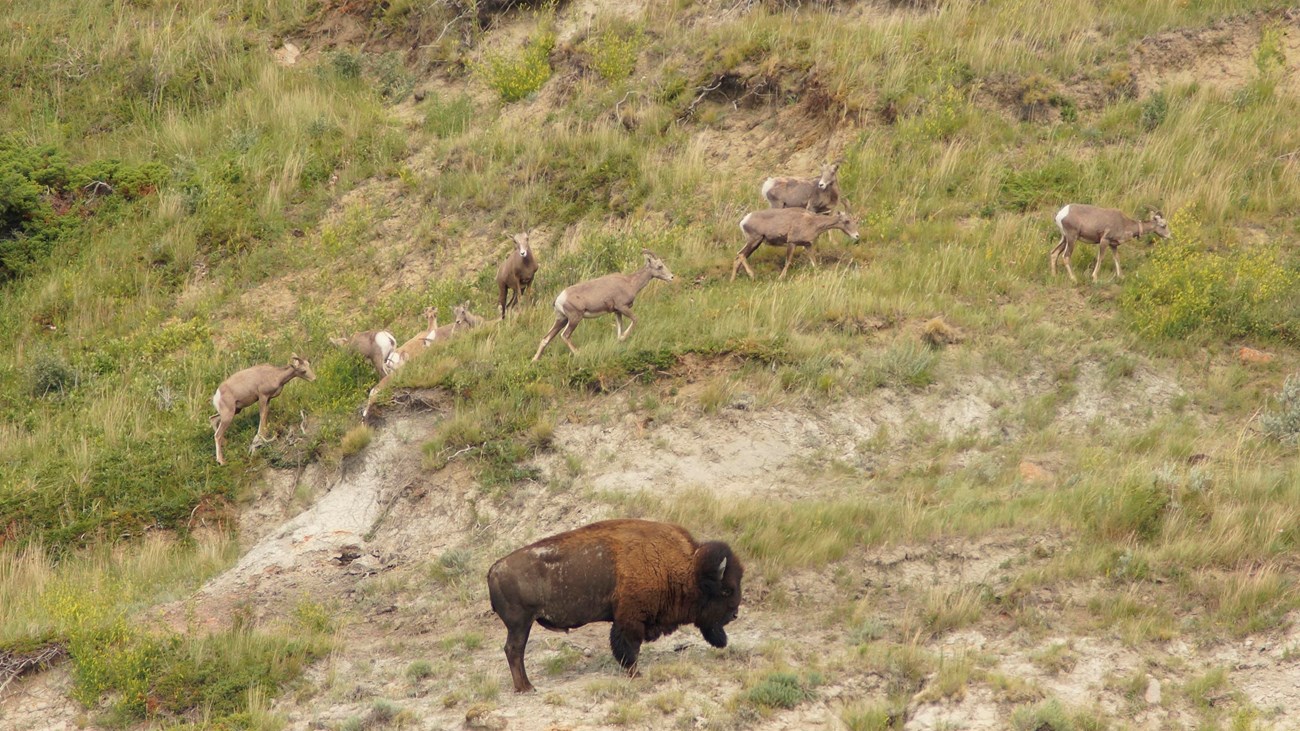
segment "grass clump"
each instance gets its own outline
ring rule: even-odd
[[[762,709],[792,709],[815,696],[812,686],[807,678],[800,678],[797,674],[789,672],[773,672],[764,676],[742,693],[741,698],[744,702]]]
[[[426,660],[418,660],[410,663],[406,669],[405,674],[408,679],[414,682],[426,679],[433,675],[433,668],[431,663]]]

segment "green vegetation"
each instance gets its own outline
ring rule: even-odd
[[[186,595],[232,560],[233,547],[192,535],[196,524],[227,525],[265,469],[348,465],[377,435],[355,415],[375,377],[367,363],[330,345],[330,335],[387,326],[407,336],[421,307],[469,300],[487,313],[502,231],[535,228],[542,245],[536,300],[503,323],[467,333],[405,367],[393,386],[438,389],[449,411],[421,447],[428,471],[465,464],[495,512],[513,515],[520,483],[543,477],[529,459],[552,449],[558,427],[616,395],[639,417],[726,413],[735,401],[824,409],[884,390],[909,396],[972,381],[995,383],[988,433],[953,434],[919,414],[863,440],[858,455],[810,456],[810,477],[835,488],[794,501],[687,490],[589,496],[626,514],[674,520],[731,543],[780,602],[784,573],[848,564],[868,548],[1004,535],[1052,536],[1070,547],[1004,569],[998,586],[960,582],[914,593],[898,617],[855,608],[839,660],[881,675],[885,696],[844,706],[840,719],[852,729],[900,727],[912,697],[958,698],[972,682],[992,686],[1018,728],[1104,728],[1100,715],[1047,701],[1033,684],[987,672],[978,657],[935,657],[924,644],[1005,616],[1032,635],[1045,632],[1028,595],[1061,582],[1092,582],[1076,624],[1140,648],[1185,633],[1236,636],[1279,628],[1300,601],[1287,567],[1300,539],[1300,473],[1294,460],[1300,383],[1278,367],[1234,364],[1227,354],[1245,340],[1293,362],[1300,334],[1300,261],[1291,214],[1300,204],[1298,112],[1282,35],[1272,0],[1108,2],[1081,12],[1024,11],[1006,3],[953,3],[846,24],[834,7],[757,4],[720,16],[704,3],[652,4],[632,19],[599,18],[573,35],[554,6],[493,24],[441,3],[347,4],[374,47],[321,41],[294,66],[273,57],[286,38],[313,37],[344,8],[297,0],[102,4],[19,1],[5,8],[14,39],[0,50],[6,97],[0,120],[0,341],[14,345],[0,353],[0,652],[58,644],[68,651],[78,699],[109,723],[209,721],[231,727],[274,724],[263,703],[324,653],[339,624],[338,608],[304,601],[280,624],[177,632],[145,618],[145,608]],[[777,251],[756,253],[757,281],[727,281],[740,215],[759,204],[756,165],[842,153],[841,188],[860,219],[861,243],[824,237],[815,269],[801,255],[787,281],[775,282]],[[1174,239],[1122,247],[1127,277],[1071,285],[1046,273],[1056,207],[1070,200],[1169,213]],[[570,282],[639,266],[643,246],[666,258],[678,279],[643,292],[634,335],[620,344],[597,322],[578,330],[576,357],[554,346],[537,365],[528,361],[553,315],[545,304]],[[273,403],[270,429],[283,437],[248,455],[256,416],[241,414],[229,434],[229,467],[215,466],[208,417],[213,389],[230,372],[295,352],[310,358],[320,378],[291,386]],[[1253,51],[1238,77],[1181,82],[1133,59],[1145,37],[1236,23]],[[747,676],[731,708],[741,721],[808,701],[815,679],[776,664]],[[694,713],[694,699],[620,680],[590,691],[613,701],[606,722],[631,726],[657,714]],[[478,602],[486,548],[453,546],[418,571],[426,588]],[[462,627],[442,634],[436,650],[463,659],[496,647],[498,639]],[[1228,679],[1209,676],[1184,686],[1184,700],[1213,723]],[[447,703],[495,701],[501,684],[480,672]],[[359,711],[355,724],[401,725],[409,712],[383,700]],[[942,315],[963,338],[950,348],[927,345],[917,327]],[[1033,484],[1014,468],[1031,454],[1050,455],[1055,479]],[[1066,673],[1074,661],[1069,645],[1054,645],[1033,659],[1047,672]],[[561,676],[584,661],[567,644],[542,660],[546,674]],[[703,363],[711,379],[693,393],[677,387]],[[585,456],[567,455],[569,485],[580,485]],[[409,665],[411,685],[434,675],[433,665]]]

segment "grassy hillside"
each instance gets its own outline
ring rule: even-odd
[[[1300,466],[1270,399],[1281,387],[1300,338],[1300,252],[1292,213],[1300,203],[1294,28],[1277,3],[1264,0],[824,4],[649,3],[643,10],[541,6],[503,15],[423,2],[48,3],[17,1],[7,12],[0,76],[10,80],[0,125],[0,338],[12,345],[0,357],[0,648],[59,642],[73,655],[83,699],[92,707],[105,689],[121,692],[117,719],[194,720],[193,707],[251,725],[249,685],[276,686],[293,672],[234,684],[220,696],[147,703],[175,667],[202,667],[207,651],[136,628],[127,633],[141,652],[96,671],[91,660],[126,617],[209,576],[231,549],[193,538],[196,525],[227,525],[263,469],[344,460],[368,439],[357,413],[374,378],[366,365],[329,345],[330,335],[385,326],[412,336],[422,307],[470,300],[485,315],[496,305],[492,275],[511,231],[533,229],[542,266],[534,305],[417,360],[395,379],[399,387],[438,387],[455,401],[455,414],[422,449],[431,471],[456,454],[503,505],[560,423],[601,395],[677,377],[688,362],[716,363],[718,375],[695,403],[639,401],[642,413],[683,407],[709,412],[743,390],[763,405],[800,403],[811,410],[883,387],[914,389],[992,374],[1009,382],[1050,379],[1054,395],[998,405],[1003,436],[970,443],[919,433],[908,436],[930,459],[859,480],[868,488],[851,498],[778,507],[758,499],[600,499],[729,537],[766,575],[838,562],[851,547],[1003,531],[1061,533],[1076,548],[1018,590],[1086,577],[1117,582],[1097,598],[1137,642],[1165,636],[1180,606],[1209,607],[1187,633],[1265,632],[1298,605],[1292,578]],[[757,207],[764,176],[805,171],[842,156],[841,186],[864,235],[857,245],[831,233],[779,283],[775,249],[753,257],[759,281],[728,281],[742,214]],[[603,320],[581,326],[574,358],[557,342],[537,365],[528,360],[552,319],[548,303],[565,284],[637,265],[642,247],[664,256],[678,281],[645,290],[631,340],[617,344]],[[1070,200],[1167,213],[1174,240],[1120,247],[1127,277],[1088,282],[1093,251],[1078,247],[1079,285],[1046,274],[1055,210]],[[276,442],[249,456],[255,417],[243,416],[230,431],[227,468],[211,459],[210,394],[229,372],[294,352],[312,359],[319,380],[292,383],[271,407]],[[1105,389],[1155,371],[1177,380],[1174,412],[1116,429],[1099,413],[1083,435],[1061,431],[1055,419],[1097,369]],[[269,668],[319,657],[320,645],[281,647],[280,632],[328,630],[309,606],[246,650]],[[88,573],[116,587],[95,610],[50,612]],[[1016,468],[1023,455],[1052,453],[1065,482],[1050,492],[1030,487]],[[151,533],[185,546],[179,569],[134,557]],[[939,315],[962,333],[959,347],[926,345],[921,324]],[[1166,609],[1132,605],[1129,584],[1169,593]],[[1271,365],[1240,365],[1230,353],[1244,343],[1276,354]],[[289,38],[306,51],[292,66],[275,56]]]

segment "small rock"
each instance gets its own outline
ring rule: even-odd
[[[497,731],[506,727],[506,720],[492,714],[492,707],[485,703],[476,703],[467,710],[465,717],[465,725],[470,728],[481,729],[486,729]]]
[[[301,54],[300,49],[293,43],[286,42],[281,48],[276,50],[273,55],[277,63],[284,66],[292,66],[296,63]]]
[[[415,91],[413,95],[415,102],[422,102],[426,98],[427,92],[422,89]]]
[[[755,403],[755,397],[749,393],[743,392],[736,395],[729,405],[730,409],[745,411],[751,410]]]
[[[1273,354],[1247,347],[1241,347],[1237,353],[1240,361],[1247,364],[1265,364],[1271,362],[1274,358]]]
[[[922,328],[922,340],[932,347],[940,347],[961,342],[962,338],[961,334],[941,317],[935,317],[924,324]]]
[[[1019,463],[1019,473],[1022,479],[1028,483],[1050,483],[1054,481],[1054,474],[1041,466],[1031,461],[1024,460]]]
[[[1147,688],[1144,697],[1146,702],[1150,705],[1160,705],[1162,697],[1160,681],[1152,676],[1148,676]]]

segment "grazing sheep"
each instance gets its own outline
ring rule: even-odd
[[[833,210],[840,200],[840,193],[837,181],[837,173],[842,161],[837,161],[823,166],[821,175],[816,178],[776,177],[768,178],[762,185],[762,193],[772,208],[801,208],[817,213],[825,213]]]
[[[386,373],[370,391],[365,405],[362,411],[363,419],[367,417],[377,395],[387,384],[394,373],[402,367],[417,354],[430,346],[439,336],[439,328],[437,324],[437,315],[438,311],[436,307],[429,307],[424,310],[423,314],[427,321],[427,328],[408,340],[390,354],[385,362]],[[454,329],[454,325],[446,326]]]
[[[395,336],[391,332],[384,330],[378,331],[367,331],[354,334],[351,338],[336,337],[330,339],[334,345],[348,349],[361,355],[371,362],[381,377],[387,375],[389,371],[386,365],[386,360],[397,347]]]
[[[223,446],[227,429],[238,412],[256,402],[260,409],[258,429],[250,448],[250,452],[256,449],[259,443],[274,440],[266,438],[264,434],[268,413],[269,401],[279,395],[286,384],[294,378],[302,378],[308,381],[314,381],[316,376],[308,360],[293,354],[287,366],[278,367],[268,363],[250,367],[235,373],[220,384],[212,399],[212,403],[217,412],[209,420],[214,429],[214,438],[217,462],[224,466]]]
[[[1099,250],[1092,274],[1093,282],[1097,281],[1100,267],[1108,245],[1115,265],[1117,279],[1122,277],[1117,249],[1120,244],[1130,239],[1138,239],[1152,233],[1167,239],[1171,235],[1166,221],[1160,211],[1153,211],[1149,222],[1144,223],[1129,218],[1119,210],[1083,204],[1068,204],[1059,210],[1054,219],[1061,232],[1061,238],[1050,254],[1051,273],[1055,276],[1058,256],[1063,258],[1068,273],[1072,281],[1077,281],[1070,262],[1076,241],[1081,240],[1099,245]]]
[[[833,229],[842,230],[855,241],[860,238],[855,224],[845,212],[837,212],[833,214],[817,214],[798,208],[758,210],[747,214],[739,223],[747,238],[746,244],[738,254],[734,263],[731,277],[733,281],[742,264],[752,280],[754,273],[748,262],[749,256],[764,242],[773,245],[785,245],[787,249],[786,261],[778,278],[784,278],[793,258],[796,246],[807,247],[812,262],[812,245],[815,239],[823,233]]]

